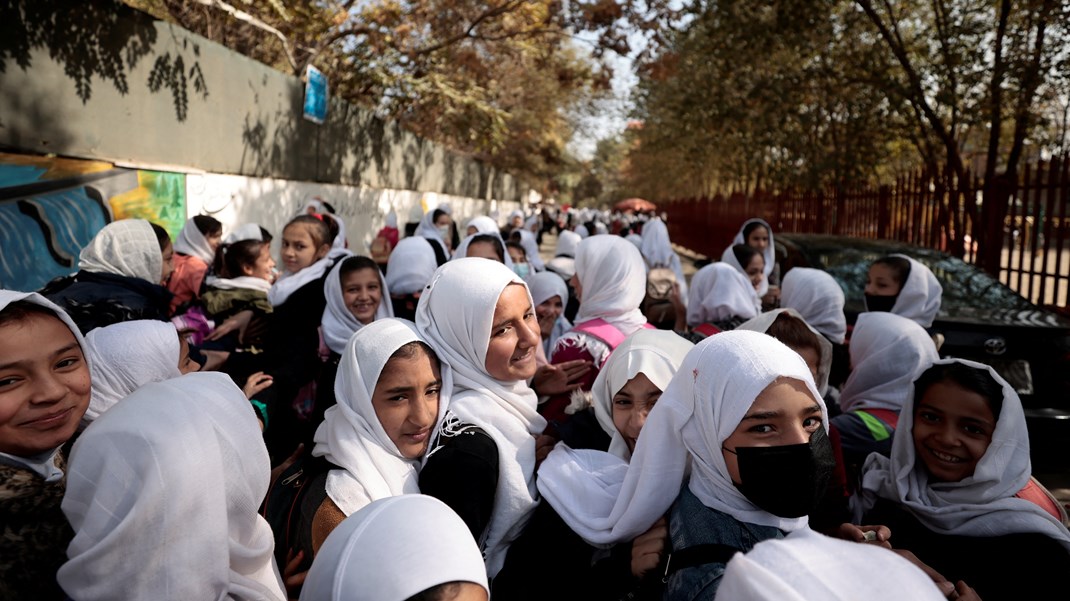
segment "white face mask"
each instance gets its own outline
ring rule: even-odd
[[[444,241],[450,239],[450,233],[451,229],[449,225],[445,225],[443,226],[439,226],[436,228],[440,234]]]

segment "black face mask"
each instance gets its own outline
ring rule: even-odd
[[[865,302],[867,311],[876,312],[892,312],[892,309],[897,301],[898,295],[890,296],[878,296],[866,294],[865,297]]]
[[[825,494],[828,481],[835,466],[835,460],[830,440],[822,427],[812,434],[809,443],[766,447],[737,447],[735,451],[741,483],[736,486],[750,501],[762,509],[774,515],[785,518],[796,518],[808,515],[816,508]]]

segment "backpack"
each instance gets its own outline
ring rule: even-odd
[[[324,458],[313,456],[306,449],[293,463],[286,467],[272,482],[260,510],[261,514],[269,524],[273,533],[275,542],[275,555],[278,565],[285,566],[288,552],[293,549],[294,554],[302,548],[302,505],[304,500],[315,492],[310,484],[326,472],[336,467]],[[312,516],[308,516],[307,524],[310,525]],[[306,562],[311,563],[311,557],[306,557]]]
[[[649,270],[647,277],[647,298],[654,301],[666,301],[670,299],[674,291],[676,283],[676,276],[673,270],[661,267],[656,267]]]

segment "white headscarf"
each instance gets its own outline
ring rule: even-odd
[[[336,224],[338,228],[338,232],[332,242],[331,246],[332,250],[345,250],[347,247],[346,228],[345,223],[340,215],[329,209],[326,203],[320,197],[314,197],[309,199],[303,209],[295,216],[307,215],[310,208],[317,214],[329,216]]]
[[[750,223],[758,223],[765,227],[769,235],[768,245],[762,252],[765,264],[763,271],[767,281],[774,268],[775,262],[775,248],[773,231],[771,227],[765,220],[757,218],[747,220],[743,223],[733,241],[722,253],[722,261],[731,262],[728,257],[731,256],[734,261],[734,254],[731,247],[738,244],[747,244],[744,234],[744,231]]]
[[[271,289],[272,283],[260,277],[252,276],[240,276],[232,278],[222,278],[214,276],[208,276],[205,280],[205,285],[209,288],[213,288],[222,290],[243,289],[259,291],[267,294]]]
[[[585,225],[581,223],[575,227],[574,232],[576,234],[582,239],[586,239],[586,238],[590,237],[590,233]]]
[[[521,229],[519,234],[521,239],[519,244],[524,248],[527,260],[532,266],[535,271],[543,271],[545,266],[540,256],[536,236],[530,231],[526,229]]]
[[[415,236],[401,239],[391,253],[388,260],[385,283],[394,294],[406,295],[421,291],[426,286],[437,267],[435,252],[424,237]]]
[[[445,241],[434,222],[434,215],[436,211],[441,209],[434,209],[426,212],[418,225],[414,235],[425,238],[439,245],[447,259],[450,257],[450,251]]]
[[[292,294],[304,286],[321,278],[331,269],[338,258],[352,255],[348,250],[332,250],[327,255],[308,266],[293,273],[285,272],[274,282],[268,292],[268,300],[274,308],[285,303]]]
[[[302,588],[300,601],[404,601],[434,586],[454,581],[473,582],[489,592],[486,572],[480,552],[465,524],[457,514],[443,502],[425,495],[412,494],[390,497],[373,502],[348,518],[332,531],[317,554]]]
[[[205,371],[143,386],[94,422],[77,441],[71,455],[66,493],[61,506],[75,533],[67,552],[69,558],[56,577],[67,595],[80,601],[103,599],[217,599],[284,600],[286,596],[273,556],[274,540],[271,529],[257,511],[269,487],[270,462],[255,415],[242,391],[224,374]]]
[[[645,224],[642,231],[640,250],[647,264],[651,269],[660,267],[671,269],[675,273],[682,302],[687,306],[688,298],[688,284],[682,270],[680,259],[677,253],[673,250],[666,225],[660,218],[656,218]]]
[[[263,236],[260,226],[254,223],[247,223],[239,225],[235,228],[225,237],[224,242],[228,244],[232,244],[244,240],[254,240],[263,241]]]
[[[162,253],[155,232],[148,221],[141,219],[124,219],[106,224],[81,251],[79,261],[79,269],[89,272],[102,273],[138,278],[154,284],[159,284],[162,278]]]
[[[209,265],[213,263],[215,256],[215,252],[209,244],[203,233],[198,228],[193,218],[189,218],[183,227],[173,246],[174,251],[185,255],[197,257]]]
[[[374,322],[356,332],[345,346],[335,382],[337,404],[327,409],[324,419],[315,433],[313,456],[323,456],[342,469],[331,469],[326,480],[327,494],[347,516],[373,501],[385,497],[418,492],[418,469],[422,460],[405,458],[383,428],[372,404],[372,396],[383,369],[393,353],[406,344],[421,340],[411,322],[398,319],[383,319]],[[439,409],[435,427],[441,422],[449,402],[452,379],[448,365],[440,365],[443,386],[439,398]]]
[[[692,277],[687,313],[687,324],[692,327],[711,322],[722,321],[732,318],[752,319],[760,312],[760,301],[750,281],[735,268],[723,262],[708,264],[696,272]]]
[[[989,537],[1020,533],[1039,533],[1054,539],[1070,551],[1070,532],[1052,516],[1032,502],[1014,497],[1029,482],[1032,472],[1029,451],[1029,440],[1024,412],[1018,394],[997,372],[987,365],[960,359],[935,360],[935,366],[956,363],[987,371],[1003,389],[1002,405],[991,442],[972,475],[958,482],[929,482],[927,471],[917,460],[913,434],[914,414],[914,386],[909,384],[889,459],[874,453],[866,460],[860,493],[851,499],[857,520],[881,497],[896,502],[929,529],[937,533],[973,537]]]
[[[772,337],[749,331],[728,331],[704,339],[690,351],[645,422],[630,463],[609,454],[591,450],[573,450],[559,443],[539,469],[539,490],[572,529],[589,543],[600,545],[630,540],[645,531],[671,507],[690,471],[689,489],[704,505],[732,516],[736,520],[790,531],[806,527],[809,518],[783,518],[762,510],[746,498],[731,481],[721,448],[763,390],[779,378],[790,378],[803,382],[822,411],[822,422],[827,431],[827,413],[809,370],[799,355]]]
[[[526,280],[534,305],[537,306],[555,296],[560,298],[563,306],[567,305],[569,299],[567,286],[563,279],[555,273],[547,271],[531,274]],[[548,355],[554,344],[559,337],[572,327],[571,323],[561,314],[555,322],[549,338],[543,341],[544,352]]]
[[[501,568],[509,545],[519,535],[538,503],[535,481],[535,437],[545,429],[547,421],[536,411],[537,399],[525,380],[503,381],[496,379],[487,372],[485,365],[496,305],[507,285],[520,284],[528,292],[526,283],[503,265],[475,257],[449,262],[437,270],[420,299],[416,310],[416,322],[421,335],[453,370],[454,387],[450,411],[463,421],[480,427],[496,442],[499,458],[499,476],[492,515],[483,543],[488,573],[492,578]]]
[[[894,552],[872,545],[859,544],[822,535],[807,527],[793,532],[783,539],[770,539],[760,542],[747,554],[737,553],[728,564],[716,593],[719,597],[736,601],[897,601],[904,599],[915,601],[943,601],[947,598],[939,591],[932,579],[919,568]]]
[[[599,318],[611,324],[627,336],[643,326],[647,320],[639,308],[646,294],[646,267],[641,254],[634,246],[618,236],[604,236],[586,239],[578,246],[576,260],[576,273],[582,289],[580,306],[574,320],[576,324]]]
[[[0,289],[0,314],[12,303],[23,301],[43,307],[53,312],[58,319],[70,330],[82,351],[91,373],[93,364],[86,342],[77,326],[64,310],[36,292],[21,292]],[[55,458],[61,447],[32,457],[22,457],[0,452],[0,462],[28,469],[40,476],[47,482],[55,482],[62,478],[64,472],[55,465]]]
[[[546,262],[546,266],[547,270],[557,274],[567,282],[575,275],[575,261],[572,257],[560,256],[552,259]]]
[[[602,367],[592,386],[593,406],[598,423],[611,438],[608,452],[627,461],[632,458],[626,442],[613,422],[613,396],[641,372],[659,389],[664,391],[685,357],[694,344],[672,331],[640,329],[622,342]]]
[[[172,323],[153,320],[135,320],[93,329],[86,337],[87,357],[91,357],[91,373],[92,391],[90,403],[81,423],[86,426],[117,403],[145,384],[162,381],[181,376],[178,366],[180,351],[180,344],[176,328]]]
[[[895,254],[890,256],[904,258],[910,262],[911,268],[906,281],[903,285],[891,312],[915,321],[924,328],[930,328],[940,309],[942,297],[942,287],[936,277],[928,267],[912,258],[901,254]]]
[[[639,249],[641,250],[643,240],[640,234],[630,233],[624,238],[633,244]]]
[[[360,323],[346,305],[344,301],[340,274],[345,258],[336,264],[324,281],[324,291],[326,304],[321,321],[322,332],[325,344],[334,352],[341,354],[353,333],[361,329],[365,325]],[[388,288],[382,275],[376,266],[375,271],[379,278],[381,290],[381,299],[373,319],[378,320],[393,317],[393,308]]]
[[[478,236],[492,236],[498,239],[501,244],[501,248],[503,253],[503,262],[508,268],[513,269],[513,262],[505,243],[501,238],[500,233],[496,230],[485,232],[479,232],[470,236],[466,236],[458,246],[451,260],[454,260],[467,257],[468,248],[473,239]]]
[[[830,274],[819,269],[796,267],[788,271],[782,279],[781,292],[781,306],[794,309],[813,327],[825,337],[838,344],[843,344],[846,332],[846,320],[844,312],[845,296],[843,290]]]
[[[844,412],[862,409],[884,409],[900,411],[910,394],[910,385],[922,371],[939,358],[934,342],[921,326],[907,318],[884,312],[867,312],[859,315],[852,336],[849,348],[852,370],[842,390],[840,405]]]
[[[832,344],[812,326],[794,309],[782,308],[763,313],[739,325],[734,329],[755,331],[763,333],[767,333],[780,314],[785,313],[802,321],[805,326],[816,336],[819,347],[819,362],[816,383],[819,392],[824,396],[828,389],[828,380],[831,372],[832,354]]]
[[[465,226],[465,234],[468,228],[475,227],[478,233],[496,233],[500,236],[500,228],[495,220],[487,216],[480,215],[469,220]]]
[[[577,248],[582,239],[580,235],[575,232],[568,230],[564,230],[559,233],[556,246],[555,257],[565,256],[566,257],[575,258]]]

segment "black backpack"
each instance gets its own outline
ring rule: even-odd
[[[322,484],[328,471],[337,467],[322,457],[316,457],[306,450],[290,465],[283,470],[271,484],[260,512],[272,529],[275,542],[275,557],[280,570],[286,565],[288,552],[292,550],[294,555],[302,549],[307,550],[301,569],[307,569],[311,564],[310,536],[311,523],[313,515],[302,509],[310,504],[305,501],[313,502],[318,498],[320,503],[326,494]],[[320,486],[313,485],[318,481]]]

